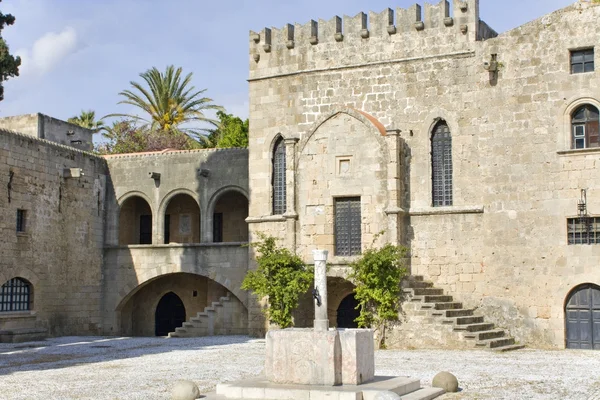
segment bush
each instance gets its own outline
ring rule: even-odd
[[[275,237],[259,234],[261,241],[252,244],[259,254],[256,259],[259,268],[248,272],[243,281],[241,288],[245,290],[249,290],[259,297],[268,297],[269,307],[263,310],[269,320],[282,328],[293,327],[292,312],[298,305],[299,296],[308,291],[314,279],[312,268],[305,265],[299,257],[288,250],[277,246]]]
[[[401,282],[408,272],[404,266],[404,261],[409,249],[404,247],[387,244],[381,248],[377,249],[373,248],[366,250],[360,258],[351,264],[352,271],[349,276],[355,284],[355,296],[359,304],[360,314],[356,321],[360,327],[366,327],[375,329],[379,338],[379,348],[385,348],[385,336],[387,327],[398,320],[401,302]]]

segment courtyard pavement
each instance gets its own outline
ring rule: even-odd
[[[0,399],[111,399],[169,399],[172,384],[179,379],[193,380],[203,392],[214,390],[216,383],[247,378],[262,373],[265,341],[239,336],[186,339],[138,338],[63,337],[34,343],[0,344]],[[375,360],[377,374],[419,377],[424,386],[429,386],[434,375],[439,371],[446,370],[456,374],[462,389],[461,393],[444,395],[441,399],[563,399],[600,400],[600,352],[563,350],[559,351],[524,350],[506,353],[495,353],[486,351],[398,350],[376,351]]]

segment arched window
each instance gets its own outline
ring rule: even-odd
[[[587,104],[576,109],[571,115],[572,131],[572,148],[577,149],[600,147],[599,139],[599,112],[597,108],[591,105]]]
[[[279,215],[284,214],[286,210],[286,157],[285,144],[282,138],[279,138],[275,145],[273,152],[272,180],[273,200],[273,215]]]
[[[3,284],[0,290],[0,312],[21,311],[28,311],[31,307],[31,284],[25,280],[17,277],[10,280]]]
[[[452,196],[452,145],[451,134],[448,126],[444,121],[440,121],[436,125],[433,130],[431,138],[432,188],[432,202],[433,206],[451,206],[453,201]]]

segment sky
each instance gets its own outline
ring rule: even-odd
[[[193,85],[198,89],[207,89],[205,95],[231,113],[244,118],[248,117],[248,35],[250,30],[259,31],[265,27],[282,27],[287,23],[305,23],[312,19],[329,19],[334,16],[355,15],[361,11],[381,11],[387,8],[410,7],[416,0],[252,0],[162,0],[0,0],[0,11],[16,16],[16,24],[5,28],[2,33],[12,52],[23,58],[20,76],[5,82],[5,100],[0,103],[0,117],[39,112],[64,120],[86,110],[95,110],[98,117],[113,113],[132,113],[131,106],[117,104],[120,100],[119,92],[130,88],[130,81],[142,82],[139,74],[153,67],[163,70],[168,64],[182,67],[184,73],[193,72]],[[480,0],[480,17],[500,34],[570,4],[577,0]]]

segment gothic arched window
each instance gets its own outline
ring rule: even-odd
[[[432,132],[431,139],[432,189],[432,206],[451,206],[453,201],[452,194],[452,183],[453,179],[452,166],[452,145],[451,134],[448,126],[443,120],[437,123]]]
[[[590,104],[586,104],[576,109],[571,115],[572,131],[572,148],[575,149],[591,148],[600,146],[599,139],[599,112],[597,108]]]
[[[286,209],[286,155],[285,144],[282,138],[279,138],[274,147],[272,161],[272,198],[273,200],[272,207],[274,215],[280,215],[285,213]]]

